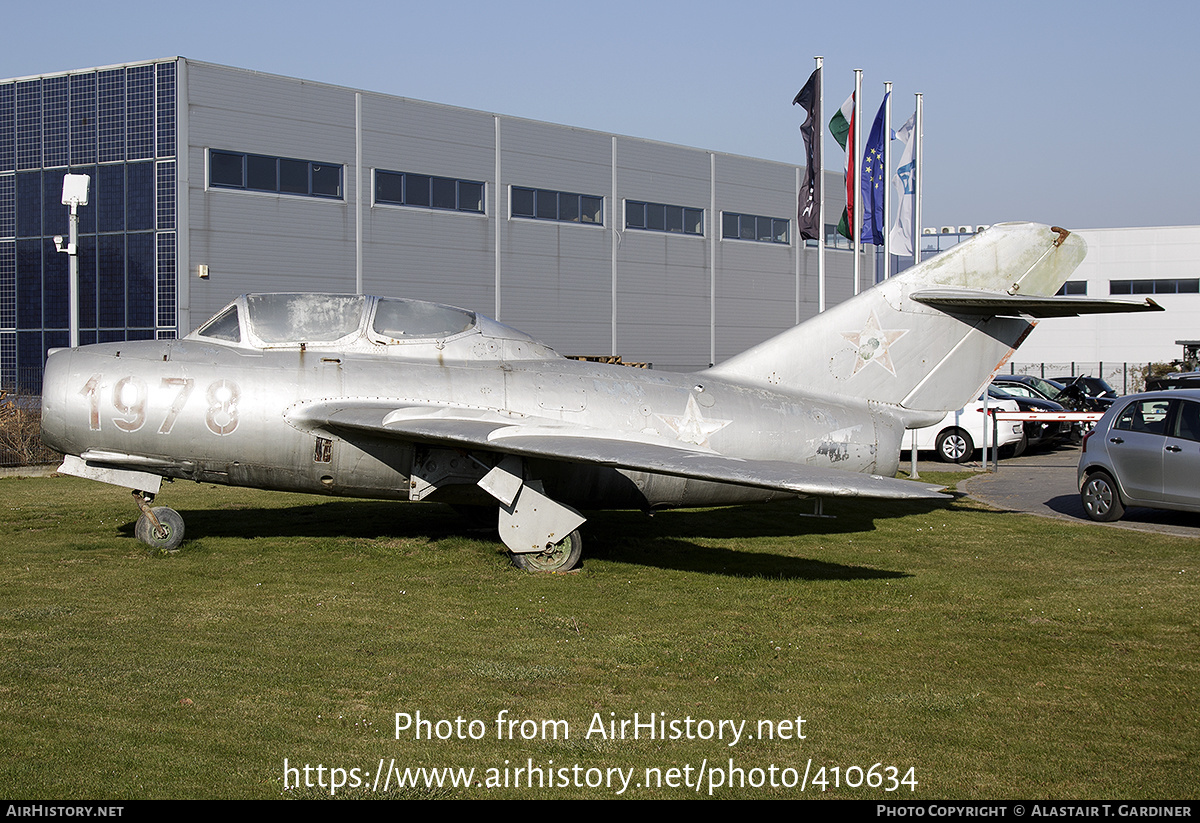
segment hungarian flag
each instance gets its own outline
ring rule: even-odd
[[[855,125],[854,118],[855,98],[853,93],[846,100],[832,118],[829,125],[831,133],[840,146],[846,151],[845,172],[846,207],[843,212],[836,231],[846,238],[853,240],[853,233],[855,201],[854,181],[855,171],[854,145],[855,141],[854,135]]]
[[[801,105],[808,116],[800,128],[806,151],[806,166],[798,204],[798,227],[801,239],[820,241],[823,228],[820,224],[820,205],[822,198],[822,183],[818,170],[821,166],[821,142],[818,135],[814,134],[816,125],[821,121],[820,102],[821,69],[817,67],[793,101],[793,105]]]

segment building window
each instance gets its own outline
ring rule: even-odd
[[[476,213],[482,214],[484,210],[484,186],[482,182],[430,176],[410,173],[375,170],[375,203],[383,204],[409,206]]]
[[[726,239],[736,239],[784,244],[790,244],[790,220],[762,216],[723,212],[722,217],[722,236]]]
[[[1110,281],[1110,295],[1200,293],[1200,277],[1190,279],[1158,279],[1114,280]]]
[[[1086,296],[1087,292],[1087,281],[1069,281],[1062,285],[1056,294],[1058,296]]]
[[[603,221],[603,198],[589,195],[518,187],[511,188],[511,216],[534,219],[602,225]]]
[[[342,166],[305,160],[211,150],[209,160],[209,184],[214,187],[269,192],[338,199],[342,198]]]
[[[673,233],[680,233],[703,236],[703,210],[678,206],[627,200],[625,206],[626,228]]]

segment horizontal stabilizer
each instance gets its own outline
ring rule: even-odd
[[[910,295],[911,300],[951,313],[976,316],[1028,316],[1039,318],[1077,316],[1087,314],[1163,311],[1162,307],[1148,298],[1143,302],[1098,299],[1066,296],[1026,296],[967,289],[918,290]]]
[[[566,461],[789,492],[802,495],[902,499],[945,499],[940,487],[891,478],[782,461],[739,459],[704,449],[688,449],[675,440],[579,426],[552,419],[512,416],[477,409],[391,405],[368,400],[344,400],[303,405],[288,412],[288,420],[299,429],[368,433],[375,436],[546,459]]]

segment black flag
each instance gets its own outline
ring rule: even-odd
[[[820,240],[823,229],[820,225],[821,182],[818,170],[821,164],[821,141],[815,137],[816,128],[821,121],[820,107],[821,69],[817,67],[793,101],[793,105],[801,105],[807,113],[807,119],[800,128],[805,143],[806,155],[806,167],[798,205],[798,228],[802,239]]]

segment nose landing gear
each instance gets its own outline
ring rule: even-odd
[[[182,517],[174,510],[168,507],[149,507],[155,495],[135,490],[133,494],[142,513],[135,526],[135,535],[139,541],[152,548],[171,553],[178,551],[184,539],[184,523]]]

